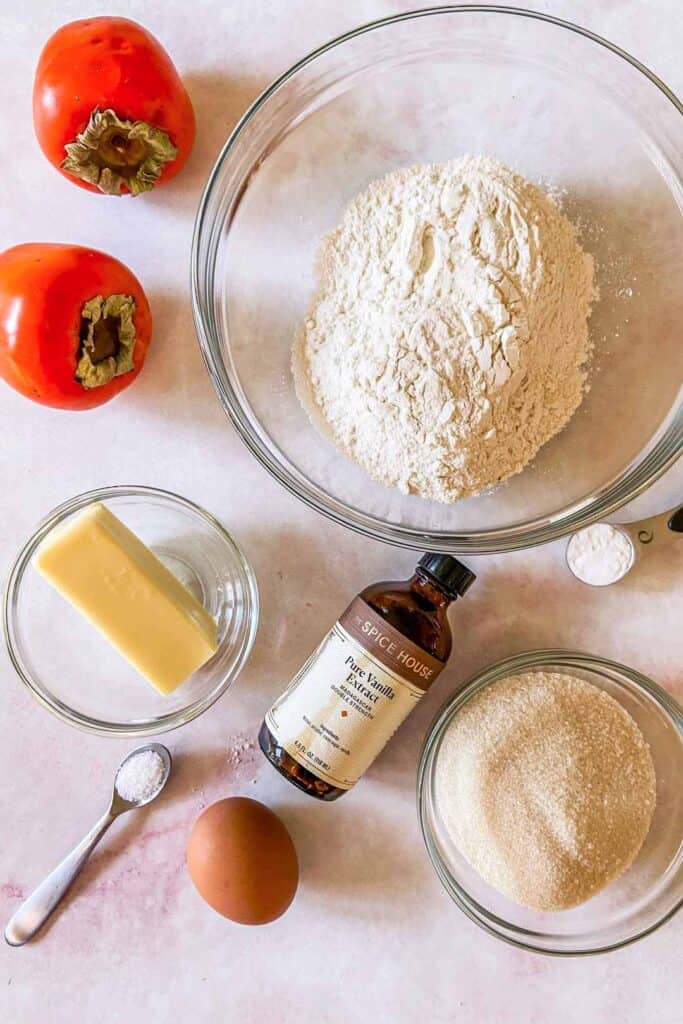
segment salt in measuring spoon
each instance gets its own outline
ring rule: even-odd
[[[171,754],[164,745],[151,743],[138,748],[127,755],[117,770],[109,809],[84,838],[22,904],[11,918],[5,930],[5,939],[10,946],[21,946],[31,939],[42,927],[69,889],[93,850],[115,819],[122,814],[150,803],[160,794],[167,782],[171,768]],[[119,774],[128,761],[146,751],[152,751],[161,758],[162,768],[154,789],[136,802],[121,797],[116,785]]]
[[[594,524],[572,535],[566,549],[566,559],[568,567],[575,577],[582,582],[595,586],[605,586],[618,582],[626,576],[635,563],[636,559],[649,552],[655,544],[658,548],[664,543],[683,538],[683,504],[655,516],[624,524],[610,524],[604,523]],[[626,557],[616,561],[614,574],[605,573],[604,578],[595,573],[591,579],[590,566],[581,565],[578,551],[581,539],[586,537],[597,528],[605,528],[604,533],[605,556],[608,545],[618,546]],[[601,557],[600,543],[593,557],[597,559]],[[597,538],[599,542],[604,538]]]

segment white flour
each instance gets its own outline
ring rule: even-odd
[[[294,343],[293,366],[298,396],[317,427],[376,480],[407,492],[446,502],[482,492],[524,468],[546,441],[563,428],[583,398],[589,351],[587,319],[594,296],[592,258],[579,247],[574,228],[541,190],[493,159],[467,156],[457,161],[402,169],[370,185],[348,208],[339,227],[324,239],[320,257],[320,284],[308,316]]]

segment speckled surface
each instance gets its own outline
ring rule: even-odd
[[[43,40],[60,22],[102,10],[95,2],[5,1],[0,7],[0,35],[7,43],[0,92],[7,126],[0,137],[3,188],[2,247],[29,239],[69,240],[108,249],[143,276],[156,316],[156,341],[145,375],[123,398],[84,419],[37,408],[2,388],[0,563],[4,571],[35,521],[59,501],[85,488],[117,482],[141,482],[180,491],[219,515],[240,541],[257,572],[263,603],[261,627],[249,666],[227,696],[199,721],[167,737],[176,769],[161,801],[115,825],[40,940],[20,950],[0,949],[0,1019],[8,1024],[164,1021],[381,1021],[490,1024],[566,1024],[578,1020],[623,1024],[680,1021],[682,918],[630,949],[588,960],[555,960],[517,951],[486,936],[460,914],[441,890],[421,847],[414,805],[415,763],[428,723],[443,699],[470,673],[499,657],[532,647],[573,646],[628,662],[683,699],[682,546],[641,565],[625,584],[608,591],[591,591],[568,576],[561,542],[529,553],[471,560],[480,580],[453,616],[457,650],[450,667],[353,795],[333,806],[319,806],[291,789],[267,766],[252,743],[264,709],[308,653],[310,614],[324,627],[366,581],[409,574],[414,556],[354,536],[323,520],[283,492],[253,461],[224,419],[205,374],[193,333],[188,292],[188,256],[194,209],[213,158],[235,119],[266,82],[312,46],[361,21],[411,6],[403,0],[201,2],[201,18],[190,18],[186,4],[115,3],[107,9],[143,20],[163,41],[185,75],[199,117],[199,144],[178,182],[138,203],[110,203],[78,191],[55,175],[39,154],[29,125],[32,67]],[[117,762],[132,744],[89,736],[60,724],[23,692],[3,652],[0,662],[0,764],[1,768],[0,919],[4,920],[102,812]],[[301,893],[285,918],[263,929],[248,930],[222,920],[199,900],[184,869],[184,846],[193,819],[208,802],[231,793],[256,796],[280,812],[298,843],[302,871]],[[683,86],[677,1],[559,0],[536,8],[585,24],[635,53],[681,93]],[[661,481],[623,516],[653,513],[682,500],[683,474],[678,469]],[[87,439],[98,458],[74,458]]]

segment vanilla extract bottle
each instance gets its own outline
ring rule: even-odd
[[[264,718],[259,734],[259,744],[268,761],[291,783],[315,798],[333,801],[353,787],[445,666],[451,651],[452,639],[447,612],[449,605],[465,593],[476,577],[466,566],[446,554],[424,554],[410,580],[374,583],[359,593]]]

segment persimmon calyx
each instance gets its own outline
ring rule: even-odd
[[[133,321],[136,305],[132,295],[114,294],[107,297],[96,296],[86,302],[81,311],[80,349],[75,378],[86,389],[100,387],[113,379],[134,369],[133,355],[136,341],[136,333]]]
[[[65,145],[67,155],[60,167],[73,176],[96,186],[106,195],[121,195],[125,186],[133,196],[153,189],[166,163],[176,160],[178,151],[165,131],[143,121],[122,120],[112,109],[101,111],[95,107],[84,131],[78,134],[76,140]]]

